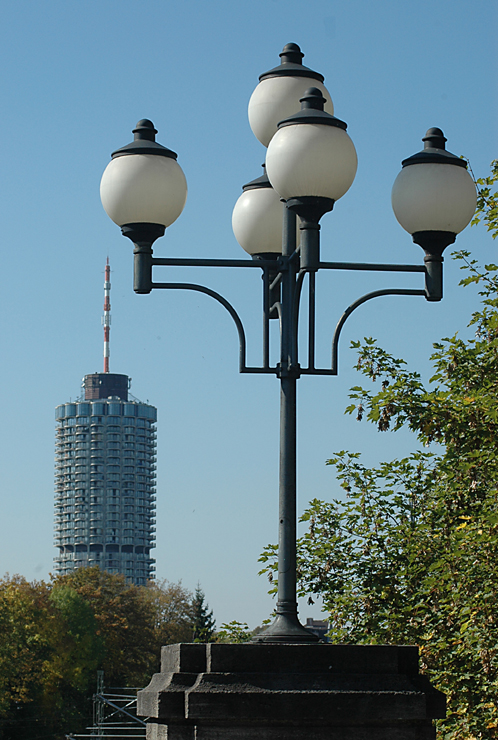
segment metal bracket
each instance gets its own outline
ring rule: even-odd
[[[338,345],[341,332],[344,325],[347,319],[355,309],[367,301],[377,297],[388,295],[427,296],[424,290],[395,288],[392,289],[383,289],[371,292],[361,297],[354,302],[345,310],[336,326],[332,341],[332,354],[331,369],[310,367],[301,369],[301,374],[318,375],[338,375]]]
[[[205,286],[191,283],[151,283],[151,289],[188,290],[203,293],[213,298],[225,308],[233,319],[238,333],[239,343],[239,373],[275,374],[280,378],[289,376],[298,377],[302,375],[338,375],[338,345],[341,332],[345,322],[354,310],[367,301],[377,297],[388,295],[426,296],[426,290],[396,288],[376,290],[360,297],[345,310],[336,326],[332,341],[332,356],[330,368],[314,368],[315,342],[315,274],[309,272],[308,367],[301,367],[298,362],[287,368],[282,367],[280,362],[270,367],[269,360],[269,325],[271,316],[276,314],[280,317],[281,309],[279,301],[270,305],[270,293],[279,287],[282,274],[297,255],[295,251],[290,257],[280,257],[277,262],[265,259],[257,260],[196,259],[182,258],[152,258],[152,265],[196,267],[255,267],[264,271],[263,323],[263,366],[246,366],[246,337],[242,322],[237,312],[230,302],[217,292]],[[395,272],[426,272],[425,265],[416,265],[334,262],[319,262],[319,268],[330,270],[349,270]],[[297,345],[297,332],[300,298],[305,272],[299,272],[297,279],[294,300],[294,340]],[[294,357],[297,357],[297,346],[295,346]]]

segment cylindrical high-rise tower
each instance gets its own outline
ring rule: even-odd
[[[56,574],[67,574],[76,568],[97,565],[112,573],[120,573],[136,585],[144,585],[156,568],[149,552],[155,545],[155,508],[156,432],[157,408],[128,398],[129,376],[108,373],[108,332],[106,333],[107,351],[103,356],[107,372],[86,375],[84,379],[84,397],[76,401],[59,405],[56,409],[55,518],[55,546],[59,548],[59,554],[54,560]],[[108,269],[106,275],[106,289],[110,289]]]

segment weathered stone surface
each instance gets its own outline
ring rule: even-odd
[[[198,674],[192,673],[161,673],[154,675],[147,689],[140,692],[140,711],[142,716],[157,717],[166,717],[170,719],[183,719],[185,712],[185,692],[194,685],[198,678]]]
[[[195,729],[193,725],[187,725],[185,726],[147,723],[146,740],[195,740]]]
[[[138,714],[149,718],[147,729],[147,740],[305,740],[418,740],[432,740],[434,736],[431,719],[445,716],[445,698],[418,671],[418,649],[410,646],[360,646],[317,644],[264,644],[183,644],[164,647],[162,651],[162,672],[154,676],[149,686],[138,693]]]
[[[398,726],[384,727],[370,726],[349,728],[345,727],[319,727],[308,725],[303,725],[299,727],[269,727],[253,725],[249,726],[234,725],[226,726],[202,726],[204,727],[147,724],[147,740],[428,740],[434,736],[432,728],[412,726],[402,727]]]
[[[174,673],[181,672],[198,674],[206,671],[206,644],[200,643],[183,643],[172,645],[164,646],[161,651],[161,673]]]
[[[407,673],[418,674],[418,648],[413,646],[356,645],[304,644],[283,645],[279,644],[235,644],[229,645],[215,643],[197,647],[206,647],[207,672],[223,672],[311,673],[334,672],[345,673]]]

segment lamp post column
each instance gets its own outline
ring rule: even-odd
[[[282,257],[283,255],[280,318],[280,362],[277,369],[281,384],[280,397],[280,448],[279,471],[279,524],[278,547],[278,598],[276,608],[276,619],[269,628],[254,638],[258,642],[318,642],[318,637],[304,628],[299,622],[297,614],[296,581],[297,485],[297,380],[300,374],[297,353],[297,329],[294,308],[298,262],[290,258],[296,251],[296,214],[286,207],[284,212]]]
[[[297,388],[298,366],[293,344],[293,309],[296,275],[294,263],[289,259],[282,281],[281,313],[280,396],[280,447],[279,470],[279,533],[277,614],[281,614],[283,619],[292,623],[297,620],[296,581],[296,557],[297,449],[296,445],[297,433]],[[285,207],[283,230],[283,258],[289,258],[296,249],[296,215]]]

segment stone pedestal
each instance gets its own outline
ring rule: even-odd
[[[435,736],[432,719],[445,717],[445,697],[418,671],[418,648],[409,646],[369,646],[316,644],[180,644],[162,647],[161,673],[154,675],[149,686],[138,693],[138,716],[148,717],[147,740],[432,740]]]

